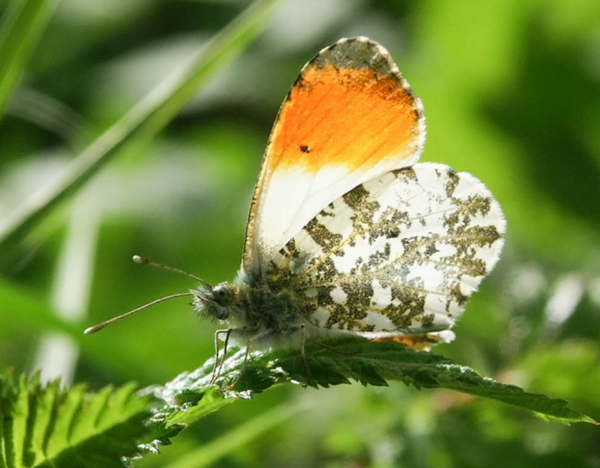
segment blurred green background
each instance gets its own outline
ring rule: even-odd
[[[501,381],[569,400],[575,408],[600,420],[600,3],[596,0],[463,0],[282,0],[264,33],[237,60],[220,72],[157,138],[128,148],[57,212],[29,234],[2,263],[0,283],[0,370],[33,371],[41,367],[44,376],[65,375],[70,382],[88,382],[92,388],[134,380],[145,386],[164,383],[183,371],[193,370],[213,354],[213,332],[219,325],[198,320],[183,299],[165,303],[98,335],[83,337],[81,329],[157,298],[193,287],[187,278],[132,264],[134,253],[187,270],[213,283],[232,279],[239,266],[248,207],[268,135],[279,106],[303,64],[323,47],[344,36],[367,35],[386,46],[424,104],[429,132],[423,161],[436,161],[473,174],[488,185],[504,209],[508,222],[507,244],[499,265],[471,300],[457,328],[457,341],[434,349]],[[180,459],[192,450],[229,441],[214,466],[437,467],[600,467],[600,429],[589,425],[563,427],[507,406],[443,391],[418,391],[394,382],[389,388],[342,386],[326,390],[280,388],[221,410],[188,429],[158,456],[148,456],[138,466],[203,466]],[[54,179],[81,150],[174,70],[186,63],[203,44],[249,4],[240,0],[142,0],[89,2],[62,0],[48,24],[0,123],[0,225],[39,187]],[[261,416],[273,408],[296,408],[279,418]],[[54,333],[59,323],[73,335],[70,341]]]

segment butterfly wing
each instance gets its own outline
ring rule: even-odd
[[[323,209],[300,230],[276,255],[267,278],[273,291],[291,291],[307,320],[317,327],[350,331],[377,336],[399,334],[425,334],[451,328],[463,311],[468,298],[496,263],[503,245],[505,222],[499,205],[481,182],[468,173],[457,173],[444,164],[422,163],[412,167],[388,172],[357,186]]]
[[[326,205],[356,186],[385,172],[415,163],[422,149],[425,133],[424,118],[420,101],[415,97],[386,50],[375,42],[365,38],[343,39],[323,50],[303,68],[282,106],[270,137],[249,216],[244,253],[243,268],[264,267],[281,247]]]

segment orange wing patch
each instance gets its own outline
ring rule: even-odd
[[[446,342],[446,340],[438,335],[432,334],[426,334],[424,335],[400,335],[378,338],[373,339],[375,342],[392,341],[405,345],[409,348],[419,351],[429,351],[433,345]]]
[[[277,251],[324,207],[358,185],[385,172],[416,163],[423,147],[425,135],[425,124],[421,102],[413,93],[386,50],[374,41],[361,37],[343,39],[321,51],[304,67],[282,106],[272,132],[256,187],[248,220],[243,266],[250,268],[268,264],[273,255]]]
[[[345,166],[350,172],[363,165],[374,166],[382,159],[394,155],[410,154],[407,150],[409,144],[415,141],[419,128],[421,110],[410,90],[403,86],[403,80],[393,73],[381,77],[376,70],[368,68],[341,68],[331,65],[321,68],[316,65],[308,65],[292,89],[281,110],[279,118],[274,129],[269,169],[283,169],[288,166],[300,166],[313,173],[326,165]]]

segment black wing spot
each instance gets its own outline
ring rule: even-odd
[[[311,150],[310,146],[306,145],[302,145],[301,144],[300,149],[303,153],[310,153],[311,151]]]

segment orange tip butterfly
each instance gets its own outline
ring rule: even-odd
[[[125,315],[174,297],[191,296],[197,313],[228,323],[227,338],[249,350],[301,342],[302,352],[306,337],[352,334],[375,339],[392,339],[412,345],[452,340],[452,327],[463,312],[468,299],[496,263],[502,250],[505,221],[500,207],[488,189],[474,176],[437,163],[417,163],[425,142],[425,121],[421,101],[416,97],[386,50],[379,44],[365,37],[343,39],[321,51],[305,65],[280,109],[269,140],[251,206],[241,267],[235,281],[212,286],[189,274],[201,284],[188,293],[165,297]],[[86,333],[97,331],[122,316],[88,329]],[[137,256],[136,262],[161,266]]]

